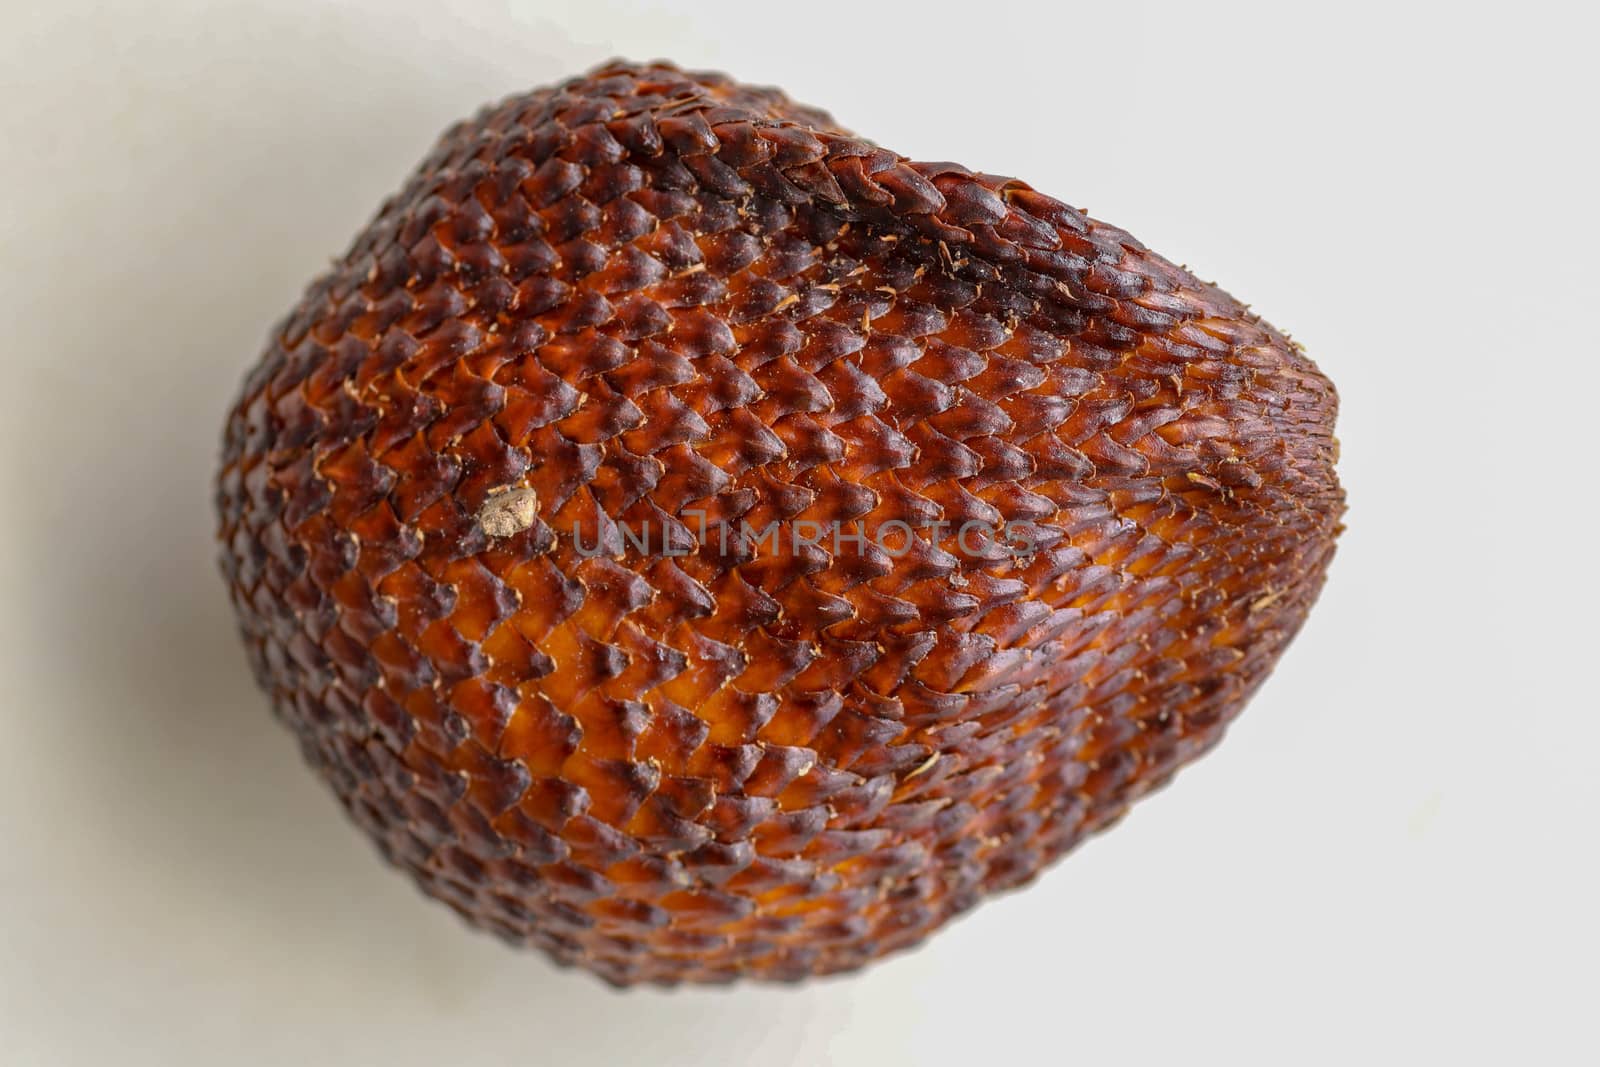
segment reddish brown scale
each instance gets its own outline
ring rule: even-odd
[[[278,329],[229,418],[218,489],[223,564],[256,674],[311,760],[386,856],[473,923],[621,983],[800,977],[849,969],[914,943],[987,894],[1021,884],[1217,741],[1303,621],[1332,553],[1343,498],[1333,472],[1335,391],[1295,346],[1228,296],[1105,225],[1014,180],[908,160],[841,131],[826,114],[721,76],[615,63],[564,85],[506,101],[455,127]]]

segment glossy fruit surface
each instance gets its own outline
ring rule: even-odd
[[[1339,525],[1333,388],[1295,345],[1226,295],[1109,227],[1014,180],[903,158],[839,130],[825,114],[719,76],[621,64],[498,105],[455,127],[277,329],[228,418],[218,490],[223,564],[256,674],[306,754],[386,857],[473,923],[619,982],[799,977],[848,969],[916,941],[990,893],[1021,884],[1211,745],[1272,667],[1320,588]]]

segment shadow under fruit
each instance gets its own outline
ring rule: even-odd
[[[455,127],[277,329],[228,418],[218,490],[224,568],[256,674],[307,755],[386,856],[474,924],[620,983],[800,977],[850,969],[920,939],[988,894],[1021,884],[1217,741],[1301,624],[1321,585],[1339,525],[1334,389],[1295,345],[1228,296],[1105,225],[1014,180],[905,159],[840,130],[826,114],[720,76],[614,63],[556,88],[508,100]]]

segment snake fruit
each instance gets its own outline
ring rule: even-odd
[[[842,130],[826,113],[720,75],[620,63],[495,105],[448,130],[419,168],[276,328],[227,417],[217,492],[222,566],[256,678],[316,769],[388,860],[474,925],[620,984],[800,978],[851,969],[917,942],[991,893],[1021,885],[1217,741],[1301,625],[1325,578],[1344,504],[1334,470],[1336,392],[1296,345],[1226,294],[1114,229],[1013,179],[905,158]]]

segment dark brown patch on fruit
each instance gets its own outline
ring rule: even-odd
[[[616,63],[558,87],[506,101],[455,127],[278,329],[229,418],[218,490],[223,564],[257,676],[314,764],[387,857],[473,923],[619,982],[799,977],[848,969],[915,942],[987,894],[1021,884],[1215,742],[1303,621],[1330,560],[1343,499],[1333,473],[1335,391],[1295,346],[1232,299],[1105,225],[1014,180],[908,160],[844,133],[823,113],[719,76]],[[806,543],[811,529],[857,531],[866,539]],[[1034,552],[982,531],[1034,530]]]

